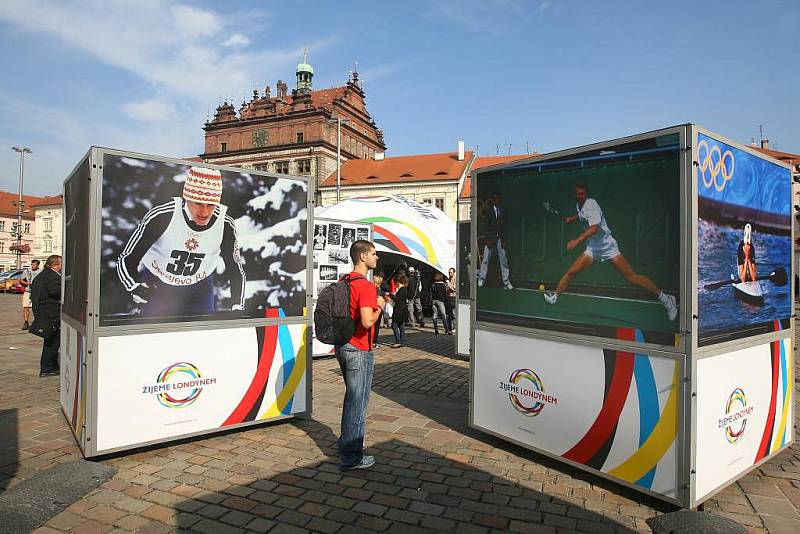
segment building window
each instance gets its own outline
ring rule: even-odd
[[[287,161],[278,161],[280,162],[276,162],[275,166],[276,168],[275,172],[281,174],[289,174],[289,162]]]
[[[15,222],[13,222],[11,226],[10,234],[11,232],[12,236],[15,236],[17,233],[17,223]]]
[[[46,238],[44,240],[44,252],[52,252],[52,239]]]
[[[224,153],[225,152],[227,152],[227,144],[226,142],[222,142],[220,151]]]
[[[297,132],[296,135],[296,141],[298,144],[304,142],[304,133],[302,132]]]
[[[0,241],[0,253],[4,253],[5,249],[5,242]]]
[[[30,232],[30,228],[31,224],[29,223],[25,223],[24,226],[24,233],[29,234]]]
[[[444,211],[444,198],[436,198],[434,203],[436,208],[437,208],[442,211]]]
[[[44,231],[47,232],[52,232],[53,224],[53,223],[52,219],[48,218],[49,219],[44,219]]]
[[[0,221],[0,231],[5,231],[5,221]]]
[[[269,171],[269,163],[265,162],[266,163],[258,163],[254,165],[254,169],[260,171]]]
[[[428,198],[424,198],[426,199],[422,199],[422,203],[424,203],[430,205],[432,204],[432,199]]]
[[[303,174],[311,174],[311,159],[298,160],[298,173],[302,175]]]

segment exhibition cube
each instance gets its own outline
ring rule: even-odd
[[[307,240],[313,220],[313,196],[306,178],[92,147],[64,182],[63,300],[61,326],[61,406],[84,456],[91,457],[269,421],[286,419],[311,412],[311,354],[310,293],[312,269]]]
[[[691,123],[605,142],[564,150],[479,170],[474,175],[471,234],[470,424],[475,428],[653,496],[692,509],[793,443],[794,348],[793,231],[790,167],[749,146],[745,146]]]

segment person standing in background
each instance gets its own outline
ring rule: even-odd
[[[36,277],[40,272],[40,260],[32,259],[30,269],[25,268],[21,282],[25,289],[22,296],[22,307],[23,323],[22,330],[28,330],[30,323],[32,319],[31,315],[32,307],[30,294],[31,292],[31,285]]]
[[[408,318],[409,311],[408,294],[407,286],[409,282],[409,278],[405,274],[400,274],[396,276],[397,288],[393,296],[394,306],[392,317],[392,328],[395,338],[395,342],[391,348],[399,348],[403,346],[405,331],[405,323]]]
[[[452,335],[451,329],[447,315],[445,303],[447,290],[447,287],[443,280],[443,276],[440,272],[436,272],[433,277],[433,283],[431,287],[431,294],[432,302],[434,331],[437,336],[439,333],[437,319],[441,319],[443,324],[445,335]]]
[[[58,354],[60,346],[61,277],[60,273],[62,264],[60,255],[52,255],[47,258],[44,269],[41,274],[36,277],[31,285],[31,303],[36,320],[43,329],[47,333],[43,339],[43,345],[40,363],[40,377],[55,376],[60,374],[58,366]]]
[[[456,278],[456,269],[451,267],[448,272],[448,278],[446,281],[446,289],[447,287],[445,304],[447,315],[450,324],[451,332],[455,325],[455,315],[454,311],[456,306],[458,288]]]

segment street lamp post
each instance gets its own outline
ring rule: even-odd
[[[22,216],[24,203],[23,198],[24,170],[24,161],[26,153],[32,153],[31,149],[27,147],[18,147],[14,146],[12,149],[20,154],[19,186],[18,189],[17,216],[17,228],[16,226],[17,240],[16,252],[17,258],[17,269],[22,269]]]
[[[336,122],[337,126],[337,168],[336,191],[336,199],[337,205],[341,200],[341,128],[342,124],[349,126],[351,121],[348,119],[343,119],[338,116],[334,119],[329,120],[330,123]]]

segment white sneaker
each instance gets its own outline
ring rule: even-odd
[[[675,298],[671,295],[665,294],[666,302],[662,303],[666,310],[668,317],[669,321],[674,321],[677,316],[678,310]]]
[[[484,283],[484,280],[482,278],[478,278],[478,287],[483,287]]]
[[[505,283],[504,286],[505,289],[514,289],[514,287],[509,281]]]
[[[548,292],[544,293],[544,298],[547,303],[551,305],[557,304],[556,303],[558,299],[558,295],[556,293],[552,292]]]

